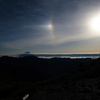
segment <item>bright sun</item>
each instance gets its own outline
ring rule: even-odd
[[[91,19],[91,28],[96,31],[99,32],[100,32],[100,16],[97,16]]]

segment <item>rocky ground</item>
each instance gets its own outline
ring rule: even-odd
[[[72,71],[61,76],[57,77],[56,78],[41,82],[33,83],[35,84],[29,83],[17,83],[12,87],[17,90],[10,94],[6,97],[1,98],[0,100],[22,100],[23,97],[27,94],[29,94],[29,98],[26,100],[100,100],[100,58],[95,60],[87,64],[79,67]]]
[[[43,88],[41,89],[38,88],[33,94],[30,94],[30,98],[26,100],[100,100],[100,78],[95,78],[93,79],[87,79],[74,82],[68,83],[69,84],[64,83],[61,85],[46,87],[45,86],[43,90]]]
[[[25,96],[23,95],[29,94],[29,98],[26,100],[100,100],[100,77],[96,78],[90,79],[85,79],[68,83],[65,83],[67,82],[61,84],[55,85],[44,86],[40,85],[40,87],[38,83],[38,85],[34,85],[26,88],[25,91],[23,88],[23,94],[22,91],[19,91],[14,94],[14,93],[10,96],[7,97],[9,98],[3,99],[0,100],[22,100],[22,95]]]

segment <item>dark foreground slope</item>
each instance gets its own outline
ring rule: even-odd
[[[58,77],[50,80],[38,83],[33,84],[27,83],[17,83],[18,87],[19,85],[19,90],[11,94],[5,98],[1,99],[2,100],[21,100],[22,98],[25,94],[29,94],[30,95],[28,99],[26,100],[100,100],[100,58],[95,60],[94,60],[89,63],[76,68],[76,69],[70,72],[65,74],[66,75],[60,76]]]
[[[45,59],[41,59],[35,56],[30,56],[22,57],[18,58],[14,57],[2,56],[4,57],[0,57],[0,63],[2,64],[6,64],[14,66],[20,67],[20,66],[24,68],[29,68],[33,70],[36,70],[40,72],[49,74],[51,76],[55,77],[63,74],[70,71],[71,70],[75,68],[81,64],[83,63],[83,64],[88,62],[92,60],[93,59],[77,59],[63,58],[59,58]],[[22,72],[24,72],[23,70]]]

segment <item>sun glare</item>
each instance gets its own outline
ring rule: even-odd
[[[91,19],[91,28],[97,32],[100,32],[100,16],[98,16]]]

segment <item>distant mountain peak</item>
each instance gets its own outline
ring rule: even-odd
[[[37,56],[28,51],[22,54],[19,54],[18,57],[23,57],[30,56],[37,57]]]
[[[24,52],[27,54],[31,54],[32,53],[28,51]]]

